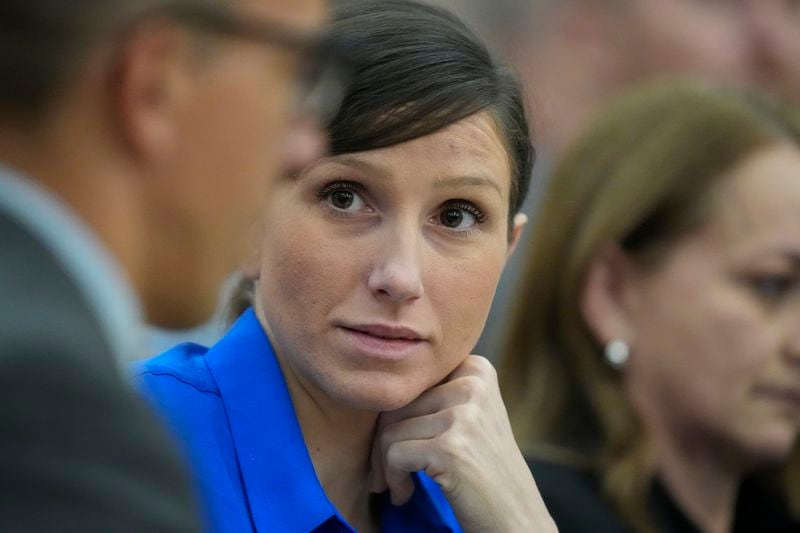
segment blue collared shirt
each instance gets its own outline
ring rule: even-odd
[[[188,454],[204,502],[209,530],[216,532],[346,532],[353,531],[328,499],[317,477],[305,444],[289,393],[269,341],[253,310],[248,310],[219,342],[209,349],[193,344],[183,344],[136,367],[136,383],[163,414]],[[398,507],[390,505],[387,494],[380,495],[381,530],[388,532],[424,531],[461,532],[451,508],[437,484],[422,472],[414,476],[416,490],[408,504]]]
[[[122,370],[130,359],[141,356],[142,336],[143,331],[141,305],[123,269],[97,236],[68,205],[46,189],[13,169],[0,164],[0,209],[36,237],[54,256],[82,293],[100,326],[107,341]],[[13,302],[4,302],[9,308],[13,307]]]

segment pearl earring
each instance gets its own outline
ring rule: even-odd
[[[630,358],[630,347],[623,339],[615,339],[606,344],[604,351],[605,358],[610,366],[618,370],[624,367]]]

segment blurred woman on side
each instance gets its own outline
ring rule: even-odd
[[[800,529],[800,466],[797,443],[800,426],[800,120],[795,112],[761,96],[686,81],[640,88],[605,111],[563,159],[541,204],[522,290],[508,331],[500,377],[514,426],[547,505],[561,531],[783,531]]]

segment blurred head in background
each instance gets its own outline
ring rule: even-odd
[[[117,259],[143,301],[148,320],[170,327],[188,326],[206,318],[214,308],[220,284],[244,253],[246,228],[252,223],[273,178],[285,168],[304,164],[321,153],[325,142],[311,112],[301,108],[297,95],[311,88],[297,86],[302,74],[324,59],[317,41],[326,17],[325,0],[236,0],[225,2],[194,0],[153,0],[133,2],[120,0],[33,1],[6,0],[0,6],[0,156],[0,160],[54,194],[88,224]]]
[[[703,527],[714,506],[691,494],[709,471],[735,488],[743,477],[771,465],[786,465],[795,460],[800,418],[800,115],[758,95],[693,83],[676,83],[644,87],[610,106],[564,155],[540,204],[523,281],[506,341],[501,378],[519,438],[526,443],[544,442],[581,453],[601,481],[604,493],[630,525],[647,522],[645,498],[654,477],[660,480],[685,513]],[[782,494],[797,508],[800,486],[795,464]]]
[[[498,2],[437,0],[463,12],[475,22],[520,71],[532,101],[538,140],[548,152],[558,154],[573,140],[593,112],[630,84],[661,75],[687,75],[740,84],[757,84],[786,93],[800,94],[800,67],[796,59],[800,53],[800,10],[796,1],[786,0],[506,0]]]

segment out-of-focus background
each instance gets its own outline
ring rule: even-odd
[[[524,210],[530,217],[534,212],[538,193],[547,179],[552,164],[602,105],[635,84],[660,77],[679,75],[759,87],[795,101],[800,100],[800,0],[429,0],[433,4],[450,9],[467,21],[518,73],[525,86],[537,152],[537,160],[530,194]],[[503,275],[487,326],[475,352],[494,358],[508,303],[515,286],[526,243],[524,234],[520,246]],[[186,340],[210,344],[224,331],[224,310],[204,327],[188,331],[148,330],[141,350],[144,357]],[[227,290],[219,298],[224,303]]]
[[[525,86],[537,157],[531,189],[524,211],[531,217],[552,165],[586,125],[592,116],[611,100],[637,84],[661,77],[684,76],[762,88],[794,101],[800,100],[800,0],[433,0],[433,4],[452,10],[468,21],[517,72]],[[475,351],[494,360],[508,311],[510,296],[516,288],[521,263],[526,251],[526,240],[524,235],[501,280],[487,326]]]

